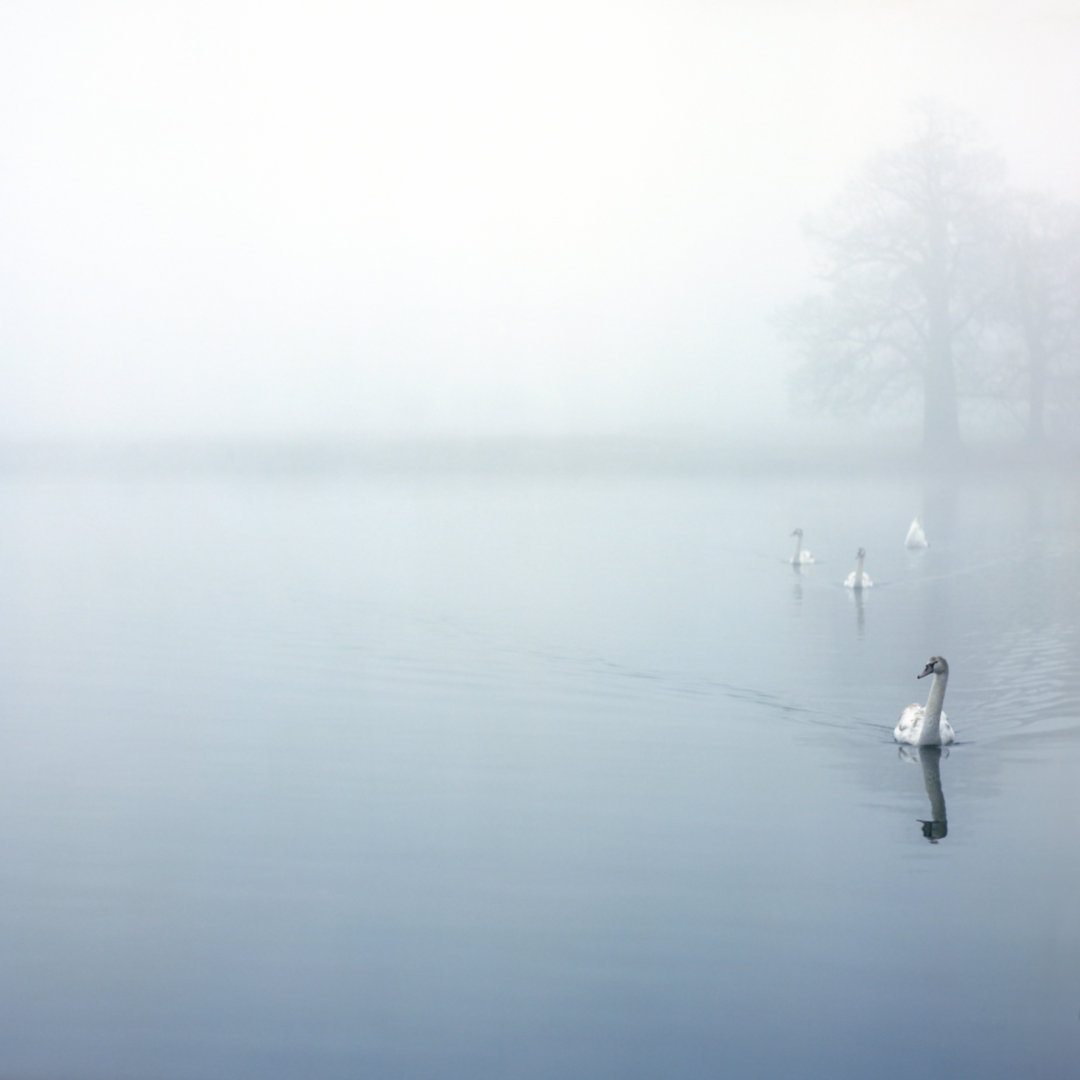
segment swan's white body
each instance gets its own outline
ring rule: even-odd
[[[857,552],[855,569],[848,575],[844,582],[845,587],[851,588],[855,590],[872,587],[873,583],[869,576],[864,570],[865,550],[861,547]]]
[[[906,547],[912,549],[924,549],[928,547],[928,542],[921,524],[920,515],[916,515],[911,524],[908,531],[905,542]]]
[[[926,706],[911,704],[904,709],[894,730],[894,737],[898,742],[920,746],[937,746],[952,743],[955,739],[955,734],[942,707],[948,679],[948,664],[943,657],[932,657],[918,678],[933,674],[934,678]]]
[[[790,534],[796,538],[794,553],[790,561],[795,565],[803,565],[813,563],[815,560],[811,553],[801,547],[803,532],[801,528],[797,528]]]

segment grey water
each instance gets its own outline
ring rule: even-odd
[[[1070,1077],[1080,1059],[1080,489],[1068,476],[581,471],[80,471],[10,469],[0,477],[0,1077],[69,1078],[440,1077]],[[929,690],[916,676],[933,653],[950,660],[946,708],[959,742],[944,751],[900,751],[890,735],[901,708]],[[874,586],[860,595],[842,587],[861,545]],[[902,543],[913,514],[921,511],[931,548],[911,553]],[[788,564],[796,525],[818,561],[800,570]]]

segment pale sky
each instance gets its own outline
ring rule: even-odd
[[[1008,163],[1013,182],[1080,197],[1080,8],[1074,2],[858,2],[503,0],[380,3],[2,0],[0,17],[0,439],[66,434],[108,437],[629,432],[680,429],[722,434],[791,423],[785,380],[790,358],[767,325],[771,311],[809,286],[801,219],[836,196],[872,152],[904,140],[917,100],[930,97],[973,116]]]

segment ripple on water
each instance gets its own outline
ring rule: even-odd
[[[1042,627],[1018,626],[1004,630],[992,642],[993,653],[987,659],[983,698],[980,708],[980,722],[988,735],[1005,735],[1020,729],[1036,732],[1080,727],[1080,684],[1077,679],[1075,658],[1080,653],[1075,628],[1061,623],[1048,623]]]

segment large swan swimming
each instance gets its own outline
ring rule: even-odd
[[[947,662],[944,658],[936,656],[931,658],[918,678],[933,674],[933,681],[926,706],[911,704],[904,709],[894,730],[894,737],[898,742],[921,746],[937,746],[954,742],[955,735],[942,708],[949,670]]]
[[[924,549],[928,547],[928,542],[921,524],[921,517],[917,514],[914,518],[909,528],[905,542],[905,547],[913,549]]]
[[[791,534],[796,540],[794,553],[790,561],[795,565],[803,565],[815,562],[814,558],[810,552],[801,548],[803,533],[802,528],[796,528]]]
[[[872,587],[873,583],[869,576],[863,569],[865,556],[865,549],[860,547],[857,552],[855,569],[848,575],[844,582],[845,587],[851,588],[857,590]]]

